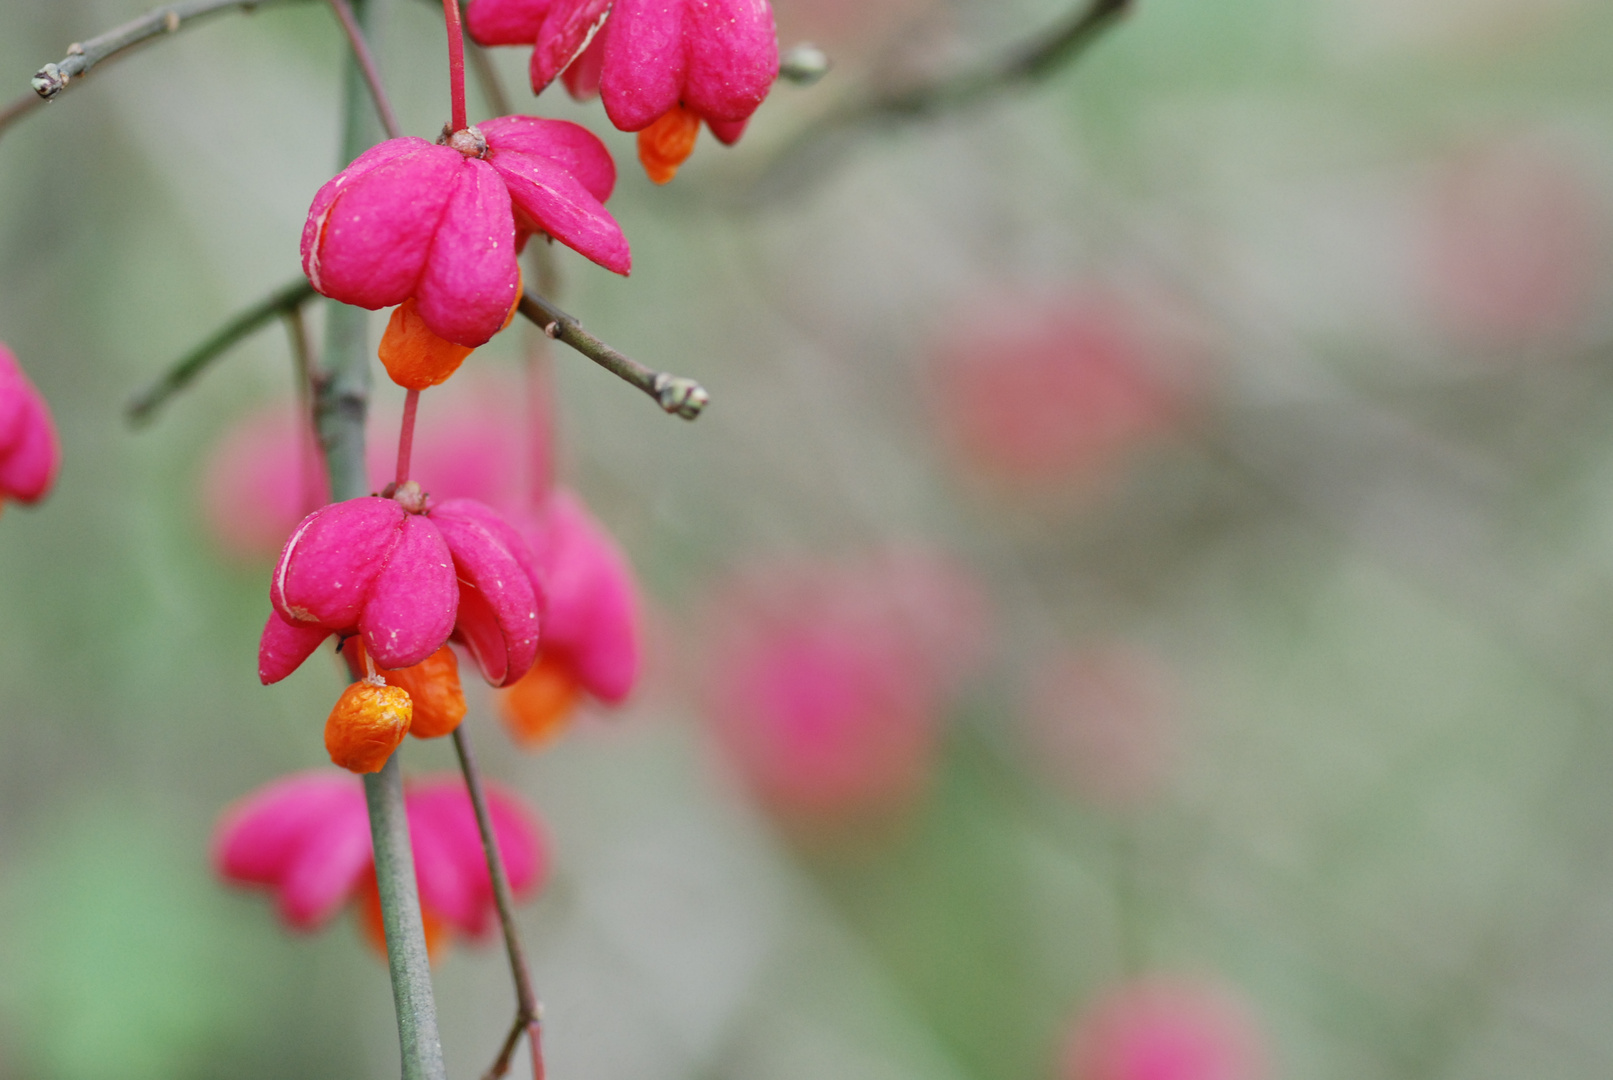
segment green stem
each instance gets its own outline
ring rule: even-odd
[[[403,1080],[444,1080],[446,1075],[437,1023],[403,791],[399,753],[395,752],[380,771],[364,777],[374,851],[374,865],[379,890],[402,1056]]]
[[[446,1080],[401,779],[400,752],[395,752],[380,772],[365,776],[376,876],[383,918],[405,1080]],[[314,412],[335,500],[362,496],[369,491],[364,448],[364,429],[369,387],[368,317],[363,309],[332,303],[328,308],[322,370],[314,388]],[[376,141],[376,126],[364,76],[358,61],[350,57],[346,66],[342,166],[346,165]],[[364,37],[373,42],[391,0],[354,0],[353,10]]]

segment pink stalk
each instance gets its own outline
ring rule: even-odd
[[[407,393],[401,422],[396,471],[396,484],[400,487],[408,481],[420,391],[411,388]]]
[[[466,105],[464,44],[458,0],[443,0],[448,43],[451,99],[451,130],[455,132],[462,130],[468,126]]]

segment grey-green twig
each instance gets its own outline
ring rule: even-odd
[[[130,422],[139,423],[149,420],[163,404],[185,388],[210,365],[238,343],[275,319],[298,310],[316,294],[305,278],[299,277],[247,310],[243,311],[179,360],[165,373],[133,398],[126,409]]]
[[[697,381],[652,369],[625,355],[585,330],[579,321],[528,288],[518,304],[521,313],[541,328],[547,336],[564,343],[650,396],[664,411],[687,420],[695,420],[709,402],[709,395]]]
[[[1004,92],[1040,81],[1067,66],[1133,7],[1134,0],[1086,0],[1055,24],[981,66],[903,88],[874,92],[850,100],[807,125],[771,159],[748,192],[750,196],[789,186],[822,167],[825,144],[834,137],[874,130],[892,124],[932,118],[976,103]]]
[[[71,44],[62,60],[44,65],[32,78],[33,93],[22,96],[0,109],[0,132],[87,75],[93,68],[139,45],[174,33],[204,17],[232,9],[247,11],[283,0],[187,0],[157,8],[129,22],[89,39]]]
[[[535,1080],[543,1080],[544,1071],[541,1047],[541,1008],[532,986],[530,972],[514,915],[514,901],[476,762],[463,724],[452,735],[478,826],[517,997],[517,1009],[513,1024],[484,1080],[497,1080],[507,1073],[522,1033],[529,1035]]]

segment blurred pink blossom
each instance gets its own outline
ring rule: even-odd
[[[206,526],[228,555],[242,559],[268,559],[274,556],[298,521],[328,501],[328,484],[311,425],[304,422],[291,402],[275,402],[232,424],[209,456],[202,484],[202,507]]]
[[[213,863],[219,876],[235,884],[264,887],[275,894],[281,919],[293,929],[312,930],[322,925],[345,903],[365,900],[374,889],[373,860],[365,798],[361,781],[347,773],[312,771],[283,777],[239,801],[221,817],[214,835]],[[483,937],[495,916],[492,888],[473,811],[461,779],[451,776],[410,781],[405,794],[420,899],[429,924],[441,933]],[[495,832],[513,891],[522,898],[537,892],[548,872],[547,844],[534,814],[513,794],[490,785],[487,795]]]
[[[534,508],[516,511],[514,519],[530,547],[544,582],[548,600],[538,658],[530,671],[500,696],[501,713],[515,741],[531,747],[548,741],[565,729],[581,692],[609,705],[620,705],[632,691],[640,675],[641,623],[636,585],[629,562],[615,541],[573,492],[558,488]]]
[[[902,810],[922,794],[933,767],[942,712],[962,680],[982,658],[987,637],[986,605],[979,587],[955,565],[928,555],[901,552],[843,565],[800,563],[762,567],[721,592],[707,667],[710,707],[719,744],[754,793],[779,814],[806,824],[837,825]]]
[[[42,499],[53,483],[60,461],[60,448],[52,415],[43,397],[24,373],[10,350],[0,343],[0,499],[11,499],[30,504]]]
[[[1179,977],[1153,976],[1110,986],[1077,1020],[1068,1038],[1062,1059],[1061,1080],[1262,1080],[1269,1075],[1265,1042],[1248,1007],[1228,988],[1218,984]]]
[[[1117,294],[1085,287],[1053,302],[1006,301],[990,307],[994,315],[977,329],[966,329],[946,344],[937,358],[934,410],[943,435],[967,466],[994,479],[1028,487],[1091,486],[1100,482],[1136,448],[1167,435],[1181,422],[1184,406],[1179,357],[1146,325],[1140,308]]]
[[[1031,676],[1027,702],[1027,740],[1032,766],[1054,784],[1097,805],[1113,808],[1133,807],[1156,796],[1167,781],[1179,748],[1178,705],[1171,676],[1158,659],[1142,649],[1122,644],[1107,644],[1059,653],[1044,659]]]
[[[1577,161],[1539,140],[1518,140],[1482,146],[1457,155],[1440,169],[1432,192],[1424,262],[1427,297],[1435,317],[1448,334],[1465,345],[1517,347],[1552,338],[1576,327],[1590,312],[1608,269],[1608,210],[1606,198]]]
[[[328,501],[328,484],[311,424],[300,419],[297,404],[280,399],[234,422],[209,455],[201,489],[203,520],[226,554],[241,560],[271,561],[298,522]],[[529,426],[540,421],[524,404],[520,384],[483,374],[463,374],[431,394],[420,409],[412,458],[412,476],[435,499],[470,498],[494,506],[509,506],[521,500],[530,488],[547,486],[550,471],[546,411],[541,416],[546,429],[532,432]],[[372,408],[368,445],[368,469],[376,492],[394,477],[398,409]]]

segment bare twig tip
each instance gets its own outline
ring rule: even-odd
[[[820,47],[809,43],[801,43],[791,48],[782,59],[779,71],[779,78],[797,85],[809,86],[820,80],[831,68],[830,58]]]
[[[31,85],[40,98],[48,100],[60,93],[69,84],[70,76],[54,63],[46,63],[31,80]]]
[[[652,388],[659,403],[663,410],[687,420],[695,420],[709,403],[709,395],[703,387],[693,380],[662,372],[656,375]]]

